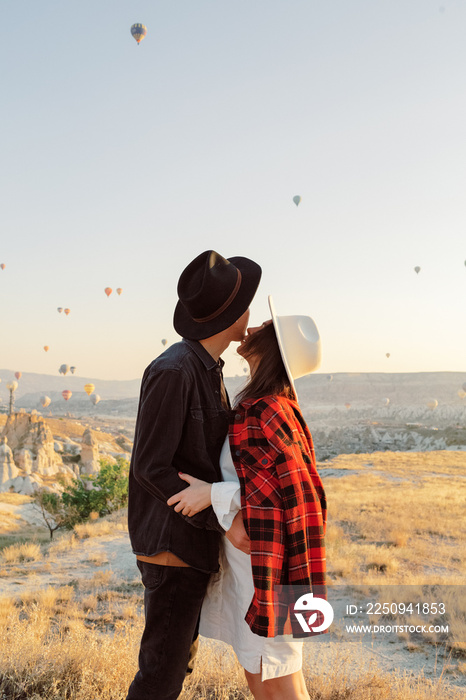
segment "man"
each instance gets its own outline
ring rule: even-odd
[[[198,642],[199,613],[211,573],[218,571],[220,533],[225,533],[211,507],[191,516],[177,512],[165,502],[188,485],[177,474],[182,472],[212,483],[221,480],[219,457],[227,432],[229,400],[223,383],[221,354],[231,342],[243,340],[249,320],[249,306],[260,282],[261,268],[254,261],[241,257],[227,259],[210,249],[197,257],[183,271],[178,284],[178,301],[174,316],[174,327],[184,340],[171,346],[148,366],[143,375],[130,471],[128,521],[131,541],[144,586],[145,627],[141,642],[138,672],[129,689],[127,700],[175,700],[180,694],[185,676],[192,671]],[[248,538],[239,511],[226,535],[235,546],[249,554]]]

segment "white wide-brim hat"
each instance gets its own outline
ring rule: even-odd
[[[321,363],[321,339],[316,325],[311,317],[302,315],[284,316],[277,316],[271,295],[269,295],[268,300],[277,339],[283,362],[292,387],[297,397],[294,380],[306,375],[318,369]]]

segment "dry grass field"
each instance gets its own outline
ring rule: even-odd
[[[439,451],[424,453],[381,453],[350,455],[342,455],[332,460],[326,477],[327,463],[321,469],[328,497],[329,519],[327,538],[327,556],[329,569],[334,579],[343,579],[355,584],[380,582],[382,573],[384,584],[460,584],[465,582],[466,565],[466,452]]]
[[[121,552],[110,548],[117,536],[127,549],[124,512],[79,527],[50,543],[33,538],[27,525],[24,536],[0,551],[0,589],[15,591],[0,598],[0,700],[122,700],[137,667],[137,653],[143,622],[142,587],[133,567],[125,578]],[[327,552],[330,577],[333,586],[411,585],[464,584],[465,552],[466,454],[440,451],[436,453],[379,453],[367,455],[343,455],[320,466],[328,495],[330,513]],[[377,653],[360,642],[305,645],[305,675],[312,700],[458,700],[463,697],[466,668],[465,613],[458,598],[449,602],[452,631],[447,646],[439,641],[400,636],[397,647],[408,661],[396,671],[377,661]],[[181,700],[227,700],[251,698],[236,658],[228,646],[202,638],[196,671],[186,683]],[[7,494],[0,497],[4,504],[16,498]]]

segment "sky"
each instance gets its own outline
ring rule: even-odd
[[[3,0],[1,25],[0,238],[0,367],[56,375],[61,364],[75,365],[79,375],[104,379],[135,379],[163,349],[160,339],[180,340],[172,326],[178,278],[185,266],[203,250],[214,249],[226,257],[241,255],[255,259],[264,269],[261,284],[251,307],[251,326],[270,318],[266,297],[272,293],[278,315],[312,315],[322,337],[322,373],[466,371],[466,3],[462,0],[334,0],[330,3],[307,0],[137,0],[131,2],[116,0]],[[243,373],[243,365],[233,345],[224,353],[226,376]],[[145,23],[148,34],[138,47],[130,32],[132,23]],[[122,294],[104,295],[106,286],[123,288]],[[71,309],[69,316],[57,313],[57,306]],[[298,207],[292,201],[295,194],[303,197]]]

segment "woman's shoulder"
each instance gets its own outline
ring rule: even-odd
[[[278,395],[270,395],[255,399],[247,400],[241,403],[247,414],[263,418],[265,417],[269,419],[276,415],[286,415],[298,408],[299,409],[298,404],[284,396]]]

